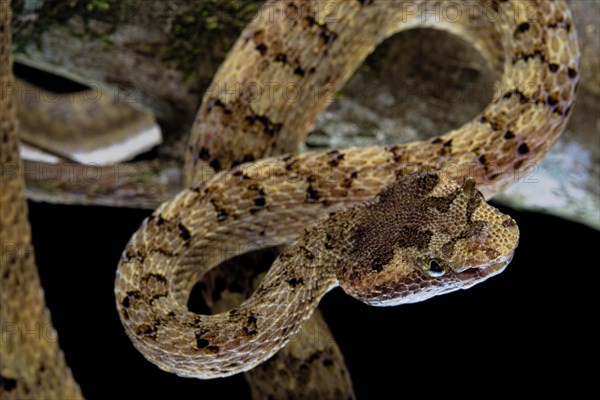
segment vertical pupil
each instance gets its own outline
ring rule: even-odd
[[[430,263],[430,271],[434,273],[440,273],[444,271],[437,261],[433,260],[431,260]]]

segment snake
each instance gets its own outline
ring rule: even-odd
[[[370,305],[384,306],[415,302],[473,285],[501,272],[511,260],[519,235],[515,222],[484,201],[510,184],[521,170],[540,160],[562,132],[572,111],[579,77],[579,54],[576,31],[565,1],[484,0],[467,4],[448,1],[412,1],[342,0],[336,1],[268,1],[241,35],[215,77],[216,89],[206,93],[197,115],[186,154],[186,189],[158,207],[133,236],[120,259],[115,282],[115,299],[121,322],[136,348],[159,368],[182,376],[206,379],[227,376],[251,369],[282,349],[310,316],[321,298],[335,286]],[[481,113],[461,127],[429,140],[404,144],[294,154],[318,114],[369,53],[386,38],[402,30],[423,26],[446,30],[468,40],[502,72],[494,98]],[[225,260],[252,249],[288,244],[251,297],[239,306],[213,316],[190,313],[186,304],[192,287],[204,274]],[[18,393],[30,384],[74,394],[78,391],[55,343],[43,349],[61,373],[39,368],[41,361],[22,363],[23,356],[3,343],[12,359],[2,362],[3,390]],[[12,291],[2,290],[3,312],[34,305],[40,320],[47,319],[39,280],[19,280],[36,272],[30,251],[24,258],[2,258],[3,290],[18,281],[33,293],[24,300]],[[2,240],[30,245],[21,177],[10,176],[2,186]],[[2,163],[17,161],[15,118],[2,119]],[[2,17],[2,83],[10,82],[10,41],[7,15]],[[232,88],[271,87],[273,96],[257,96]],[[3,92],[2,115],[15,113],[10,97]],[[298,89],[296,97],[285,99],[283,82]],[[38,379],[42,373],[62,379]],[[16,378],[15,369],[31,380]]]
[[[81,398],[80,388],[75,381],[56,340],[56,332],[53,328],[48,311],[45,306],[44,294],[37,271],[31,241],[31,229],[27,216],[27,204],[25,200],[23,178],[20,173],[15,173],[21,162],[19,155],[18,128],[16,117],[16,102],[9,89],[13,86],[10,20],[10,3],[3,0],[0,4],[0,85],[1,145],[0,162],[3,177],[0,181],[0,243],[2,247],[0,261],[0,321],[2,328],[2,336],[0,342],[0,394],[2,398]]]

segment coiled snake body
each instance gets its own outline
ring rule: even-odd
[[[419,13],[431,8],[416,7],[410,15],[405,2],[348,1],[331,3],[267,2],[262,13],[243,33],[214,80],[223,88],[206,96],[198,114],[187,159],[191,188],[159,208],[132,238],[118,268],[115,293],[122,321],[137,348],[150,360],[162,368],[184,376],[207,378],[229,375],[248,369],[271,356],[289,340],[325,293],[338,284],[355,297],[374,304],[393,304],[420,300],[436,294],[471,285],[501,270],[510,258],[518,236],[511,222],[496,220],[498,216],[474,197],[468,180],[462,190],[451,186],[445,177],[461,178],[463,165],[470,165],[469,174],[477,178],[478,188],[488,196],[505,186],[526,161],[537,161],[562,130],[574,97],[578,56],[572,23],[563,2],[483,2],[479,6],[497,16],[493,23],[476,13],[448,23],[444,18],[433,21]],[[481,115],[458,130],[430,141],[387,147],[358,148],[275,158],[244,164],[261,156],[294,150],[302,133],[326,101],[308,96],[283,104],[231,94],[231,87],[244,87],[251,82],[296,82],[305,91],[343,83],[377,43],[397,31],[414,26],[420,22],[479,38],[476,43],[484,50],[491,47],[491,32],[497,32],[505,54],[501,92]],[[253,296],[238,308],[212,316],[192,314],[185,305],[193,283],[225,257],[240,254],[247,248],[288,243],[298,238],[303,228],[324,215],[369,200],[394,181],[398,184],[368,206],[345,211],[312,229],[280,257]],[[432,175],[412,175],[418,170],[435,170],[438,184],[431,183]],[[208,179],[212,169],[240,165]],[[452,233],[441,221],[455,221]],[[429,213],[446,215],[432,223]],[[435,266],[440,276],[422,271]],[[351,215],[355,217],[348,227],[341,222]],[[449,4],[444,2],[426,2],[428,7]],[[380,211],[380,204],[387,203],[390,212]],[[475,209],[484,214],[474,219],[470,218]],[[393,222],[386,230],[378,226],[386,221]],[[335,16],[326,14],[334,3]]]
[[[198,115],[186,157],[187,189],[159,207],[134,235],[123,254],[117,273],[115,291],[117,307],[127,334],[144,356],[165,370],[185,376],[204,378],[225,376],[247,370],[271,356],[289,340],[326,292],[339,284],[348,293],[370,304],[383,305],[417,301],[475,284],[501,271],[511,259],[519,234],[513,221],[485,203],[473,184],[488,197],[509,184],[518,171],[542,158],[566,125],[575,98],[579,56],[575,31],[567,5],[562,1],[479,1],[465,13],[442,16],[442,10],[463,9],[460,3],[445,1],[347,1],[275,1],[267,3],[242,35],[214,79],[220,90],[206,95]],[[377,44],[395,32],[422,25],[445,29],[471,40],[489,59],[503,70],[496,97],[481,114],[459,129],[428,141],[395,146],[359,148],[265,158],[261,157],[294,152],[314,118],[327,103],[327,94],[342,84]],[[253,296],[239,307],[214,316],[192,314],[185,306],[192,286],[207,271],[225,259],[255,248],[294,242],[275,263]],[[302,89],[294,101],[272,101],[273,97],[250,98],[242,91],[228,92],[232,86],[246,87],[251,83],[292,82]],[[3,158],[14,150],[15,131],[3,121]],[[13,186],[3,186],[3,214],[15,212],[4,204],[22,202],[22,192],[8,192]],[[2,62],[10,58],[5,38]],[[9,101],[2,97],[3,113]],[[3,262],[2,272],[13,267]],[[3,217],[2,232],[9,231]],[[283,92],[274,88],[276,100]],[[3,68],[3,80],[11,74]],[[214,170],[236,167],[221,173]]]

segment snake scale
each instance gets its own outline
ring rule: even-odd
[[[55,338],[56,334],[50,322],[50,317],[45,305],[44,297],[31,246],[31,229],[27,217],[27,205],[24,194],[24,186],[21,174],[7,173],[20,163],[18,147],[18,127],[16,119],[16,102],[9,89],[13,85],[9,1],[0,2],[0,63],[0,94],[1,142],[0,164],[2,168],[2,178],[0,182],[0,241],[2,252],[0,259],[0,320],[3,332],[0,347],[0,395],[4,398],[81,398],[80,389],[73,378]],[[20,329],[28,329],[36,334],[28,339],[18,333]],[[45,340],[39,340],[43,331]]]
[[[133,236],[119,263],[115,288],[116,304],[126,332],[144,356],[165,370],[184,376],[209,378],[242,372],[269,358],[296,333],[326,292],[338,285],[354,297],[373,305],[390,305],[416,301],[472,285],[501,271],[511,259],[519,234],[513,220],[484,203],[480,190],[487,198],[508,185],[527,164],[539,161],[563,130],[572,110],[579,74],[577,37],[569,11],[564,1],[479,1],[466,8],[453,1],[394,1],[351,0],[345,1],[273,1],[265,4],[253,22],[244,31],[213,81],[223,89],[204,96],[186,155],[187,188],[176,197],[160,206]],[[444,29],[470,40],[494,64],[503,69],[496,96],[483,112],[459,129],[425,142],[277,156],[281,153],[294,153],[317,114],[326,106],[332,91],[341,86],[367,55],[387,36],[419,25]],[[293,242],[276,261],[252,297],[237,308],[212,316],[190,313],[186,305],[191,288],[200,277],[223,260],[252,249]],[[18,351],[19,343],[2,343],[2,390],[18,397],[36,391],[75,398],[79,393],[56,343]],[[2,322],[23,320],[20,310],[31,310],[32,321],[48,321],[31,251],[23,257],[2,259]],[[2,241],[29,248],[29,233],[21,177],[2,179]],[[18,162],[12,98],[2,91],[2,164]],[[251,96],[230,87],[266,86],[271,82],[290,83],[301,89],[292,101],[282,101],[282,89],[273,88],[273,96]],[[2,85],[10,85],[10,38],[7,0],[2,2]],[[17,283],[30,294],[14,292]]]

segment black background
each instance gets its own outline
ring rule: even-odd
[[[511,395],[566,390],[571,393],[579,388],[582,362],[598,363],[592,353],[597,347],[597,309],[591,308],[598,279],[597,264],[598,232],[582,225],[539,214],[503,209],[516,219],[521,229],[521,241],[514,260],[504,273],[472,289],[438,297],[422,303],[391,308],[368,307],[337,289],[323,298],[321,308],[346,359],[358,398],[405,398],[407,394],[434,395],[502,394]],[[206,381],[180,378],[162,371],[145,360],[134,348],[124,332],[116,311],[113,290],[116,265],[127,241],[149,211],[97,207],[59,206],[29,202],[37,259],[48,304],[69,364],[87,399],[124,398],[249,398],[248,389],[242,376]]]

